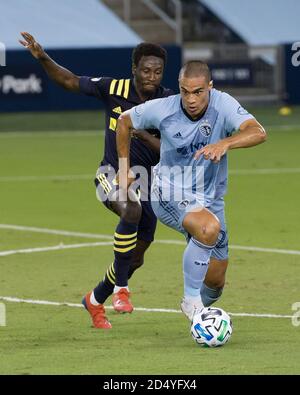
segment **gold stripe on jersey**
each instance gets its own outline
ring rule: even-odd
[[[115,80],[114,78],[111,82],[109,92],[110,96],[111,95],[114,93],[115,86],[117,82],[116,78]]]
[[[119,82],[116,94],[117,95],[121,96],[124,83],[124,79],[120,79],[122,80],[119,80]]]
[[[117,119],[116,119],[112,117],[110,117],[110,121],[109,128],[110,129],[114,131],[116,130],[117,124]]]
[[[127,99],[128,97],[129,91],[130,79],[126,79],[125,81],[124,94],[124,98]]]

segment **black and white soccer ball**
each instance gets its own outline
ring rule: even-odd
[[[200,311],[195,313],[192,320],[191,329],[191,334],[194,340],[200,345],[206,347],[218,347],[224,345],[230,338],[232,334],[233,330],[232,322],[230,316],[223,310],[219,308],[205,307]]]

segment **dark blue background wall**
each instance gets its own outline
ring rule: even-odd
[[[18,51],[6,51],[6,67],[0,67],[0,112],[11,111],[43,111],[89,109],[96,109],[103,108],[101,101],[84,95],[71,93],[58,86],[48,78],[38,61],[32,57],[29,52],[22,50]],[[100,49],[78,49],[52,50],[46,51],[57,63],[67,68],[77,75],[84,75],[96,77],[107,76],[117,78],[131,78],[131,56],[132,48],[102,48]],[[176,46],[166,47],[168,54],[168,61],[164,76],[163,85],[177,92],[178,88],[177,83],[179,70],[181,66],[181,49]]]
[[[297,43],[284,45],[284,70],[285,90],[284,99],[286,103],[291,104],[300,104],[300,42]]]

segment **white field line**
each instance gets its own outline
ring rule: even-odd
[[[4,296],[0,296],[0,300],[7,301],[5,302],[24,303],[41,305],[62,306],[82,308],[82,304],[65,302],[58,302],[39,300],[26,299],[22,299],[14,297]],[[256,313],[234,313],[228,312],[231,316],[244,317],[272,318],[291,318],[294,316],[290,315],[266,314]],[[134,309],[135,311],[146,312],[170,313],[180,313],[182,314],[181,310],[170,309],[158,308],[151,308],[135,307]],[[112,306],[105,306],[106,309],[112,309]]]
[[[93,234],[89,233],[73,232],[43,228],[21,226],[17,225],[0,224],[0,229],[9,229],[13,230],[34,232],[67,236],[110,240],[110,242],[83,243],[71,244],[60,244],[56,246],[33,248],[14,250],[0,251],[0,256],[4,256],[22,253],[45,252],[45,251],[69,249],[75,248],[88,247],[104,246],[113,244],[111,236],[103,234]],[[300,255],[300,250],[293,250],[268,248],[249,246],[229,245],[230,249],[250,251],[256,252],[273,253],[289,255]],[[186,242],[181,240],[161,239],[154,241],[158,244],[179,245],[186,245]]]
[[[112,236],[101,234],[84,233],[78,232],[69,231],[52,229],[35,227],[22,226],[16,225],[4,224],[0,224],[0,229],[7,229],[20,231],[33,232],[39,233],[52,234],[66,236],[88,238],[103,239],[112,240]]]
[[[36,176],[32,175],[26,176],[0,176],[0,182],[29,182],[52,181],[72,181],[89,180],[93,180],[93,174],[84,174],[74,175],[70,174],[68,175],[58,175]],[[266,175],[289,174],[296,174],[300,173],[300,168],[259,168],[257,169],[235,169],[229,170],[229,175]]]
[[[6,176],[0,177],[0,182],[22,182],[41,181],[70,181],[89,180],[87,179],[93,180],[93,177],[94,178],[92,174],[83,174],[81,175],[59,175],[37,176]]]
[[[0,251],[0,257],[3,256],[7,256],[17,254],[43,252],[60,250],[71,249],[89,247],[114,245],[113,244],[113,242],[97,242],[93,243],[89,243],[69,244],[60,244],[55,246],[41,247],[23,249],[13,250]]]

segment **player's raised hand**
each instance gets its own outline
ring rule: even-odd
[[[199,159],[200,156],[203,155],[204,159],[213,161],[214,163],[218,163],[221,159],[223,155],[225,155],[229,148],[227,142],[224,140],[222,140],[217,143],[207,145],[199,150],[197,150],[194,156],[195,160]]]
[[[21,32],[21,34],[24,40],[19,40],[19,41],[24,47],[28,49],[35,58],[38,59],[44,55],[44,51],[41,45],[36,41],[32,35],[26,32]]]

